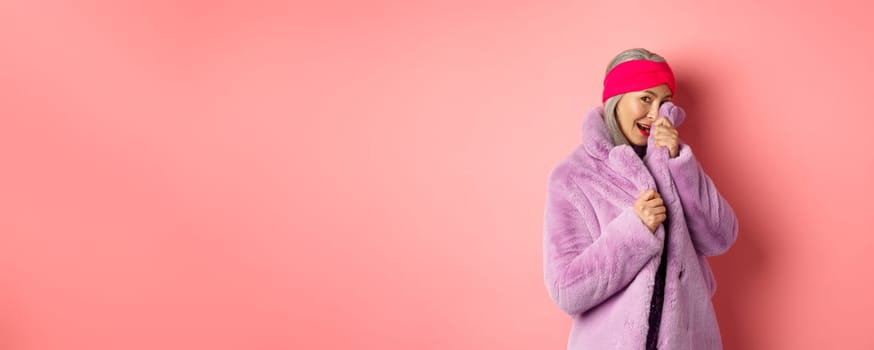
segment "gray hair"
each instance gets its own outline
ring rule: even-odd
[[[616,112],[616,107],[619,101],[624,94],[620,94],[609,98],[604,102],[604,117],[607,128],[615,146],[626,144],[630,143],[623,134],[618,124]],[[608,64],[605,74],[609,73],[615,66],[626,61],[637,60],[647,60],[657,62],[665,62],[665,59],[659,55],[642,48],[633,48],[624,51],[615,56],[612,61]]]

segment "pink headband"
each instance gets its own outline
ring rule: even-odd
[[[672,94],[675,92],[675,82],[673,73],[667,62],[657,62],[646,60],[634,60],[624,62],[615,66],[606,76],[604,82],[603,98],[602,102],[613,96],[629,92],[642,90],[663,84],[667,84]]]

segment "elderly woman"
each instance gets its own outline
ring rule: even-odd
[[[597,106],[588,113],[583,123],[581,144],[549,173],[544,222],[544,281],[552,299],[573,321],[567,349],[722,349],[721,337],[711,299],[715,291],[715,280],[706,258],[726,252],[736,239],[739,226],[733,210],[698,163],[690,147],[679,139],[678,128],[685,117],[684,111],[670,102],[677,91],[672,70],[662,57],[643,49],[631,49],[620,53],[608,66],[604,81],[603,106]]]

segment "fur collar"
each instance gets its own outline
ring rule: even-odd
[[[656,188],[652,176],[670,176],[666,173],[661,175],[662,169],[667,171],[666,163],[669,158],[668,150],[664,148],[657,148],[653,146],[653,139],[651,135],[648,139],[648,144],[645,156],[641,160],[629,144],[614,146],[603,118],[604,110],[603,106],[596,106],[589,111],[584,119],[582,126],[582,145],[586,152],[592,157],[604,162],[607,166],[631,181],[640,189]],[[685,120],[685,114],[683,110],[669,102],[662,105],[659,111],[660,115],[665,115],[676,128]]]

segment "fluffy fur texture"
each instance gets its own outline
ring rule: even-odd
[[[549,173],[543,237],[545,283],[552,300],[574,320],[568,342],[568,349],[644,349],[648,325],[648,315],[656,271],[664,245],[665,229],[669,232],[667,248],[668,260],[664,305],[658,343],[660,349],[722,349],[721,339],[711,299],[717,286],[706,257],[724,253],[737,240],[738,222],[732,209],[700,166],[689,146],[681,141],[677,158],[670,158],[666,147],[654,148],[650,137],[646,155],[641,160],[629,145],[613,146],[603,119],[603,107],[592,108],[583,122],[582,143]],[[642,189],[655,188],[664,199],[668,219],[652,234],[632,208]],[[684,110],[668,102],[661,107],[660,114],[666,115],[677,128],[685,118]]]

